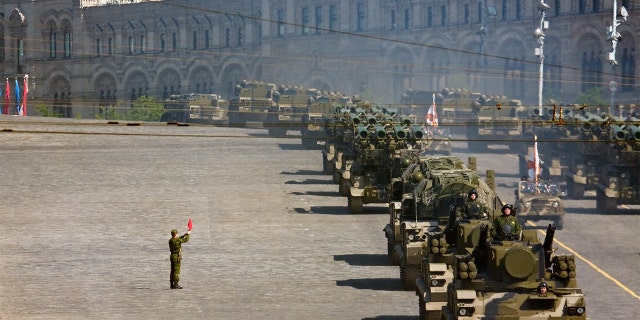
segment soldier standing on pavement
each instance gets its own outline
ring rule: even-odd
[[[501,210],[503,214],[494,219],[492,224],[491,233],[493,240],[499,240],[497,241],[508,240],[519,240],[521,236],[522,227],[519,221],[515,216],[515,211],[512,204],[504,204]]]
[[[178,284],[179,280],[180,268],[182,256],[181,245],[189,241],[191,229],[184,234],[185,235],[179,236],[176,228],[171,231],[172,237],[169,241],[170,255],[171,266],[170,281],[170,289],[182,289],[182,287]]]

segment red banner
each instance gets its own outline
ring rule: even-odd
[[[27,105],[28,85],[28,75],[25,75],[24,80],[23,97],[22,101],[21,116],[26,116],[27,114]]]
[[[4,103],[2,113],[5,114],[9,115],[10,97],[10,87],[8,79],[6,81],[6,86],[4,94]]]

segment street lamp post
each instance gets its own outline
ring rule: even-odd
[[[629,15],[627,11],[624,6],[620,6],[619,11],[617,5],[617,0],[613,0],[613,14],[612,25],[609,26],[607,30],[607,36],[612,45],[612,51],[608,55],[608,60],[612,68],[612,73],[615,77],[615,67],[619,64],[616,60],[616,51],[617,43],[621,41],[621,34],[617,31],[617,27],[626,21]],[[618,87],[617,83],[613,78],[609,84],[611,95],[610,112],[613,112],[614,102],[614,94]]]
[[[539,12],[541,13],[541,17],[539,26],[534,30],[534,35],[537,39],[540,47],[535,49],[535,55],[540,57],[539,76],[538,105],[539,114],[542,114],[542,105],[543,87],[544,65],[544,39],[545,35],[544,31],[548,28],[548,21],[545,20],[546,16],[546,12],[549,7],[544,1],[545,0],[540,0],[539,5]]]

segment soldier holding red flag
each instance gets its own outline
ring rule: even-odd
[[[177,229],[173,229],[171,232],[172,237],[169,241],[170,255],[171,266],[170,281],[170,289],[182,289],[183,287],[179,285],[179,280],[180,270],[182,255],[181,244],[189,241],[190,237],[190,233],[192,229],[192,222],[189,218],[188,227],[188,231],[183,235],[179,237]]]

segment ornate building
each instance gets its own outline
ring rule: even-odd
[[[460,87],[488,93],[504,94],[531,103],[537,103],[540,58],[533,54],[538,44],[533,32],[540,22],[539,0],[260,0],[146,0],[5,0],[0,5],[0,63],[7,81],[29,73],[29,105],[42,104],[59,108],[68,116],[92,117],[100,106],[128,106],[131,100],[145,94],[160,99],[174,93],[217,93],[230,99],[235,84],[243,78],[365,95],[380,102],[397,103],[406,89],[439,90],[446,87]],[[635,91],[635,44],[639,31],[632,1],[617,1],[630,12],[630,20],[618,27],[624,41],[619,43],[616,57],[620,63],[613,69],[606,60],[612,45],[607,40],[606,29],[612,22],[612,0],[547,0],[549,29],[545,31],[545,73],[544,77],[545,97],[570,101],[584,91],[593,88],[606,88],[609,80],[616,79],[625,91]],[[36,114],[32,106],[28,113]]]

